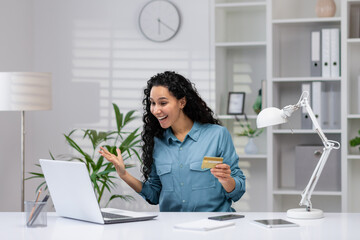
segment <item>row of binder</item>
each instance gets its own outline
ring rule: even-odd
[[[340,90],[340,83],[336,82],[325,82],[316,81],[310,82],[302,83],[302,91],[308,91],[310,95],[311,99],[309,99],[310,104],[319,124],[321,128],[326,129],[340,129]],[[305,108],[302,108],[301,119],[301,129],[312,129],[313,125],[311,120]]]
[[[311,76],[318,77],[327,77],[332,78],[340,76],[340,30],[337,28],[327,28],[311,32]]]

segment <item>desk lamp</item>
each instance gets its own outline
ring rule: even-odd
[[[50,110],[52,105],[51,80],[51,73],[33,72],[0,72],[0,111],[21,111],[21,157],[20,161],[21,177],[21,211],[24,211],[24,197],[25,193],[24,189],[25,183],[24,184],[25,176],[25,111]]]
[[[280,110],[280,109],[274,107],[270,107],[262,110],[259,114],[257,118],[257,127],[260,128],[286,123],[293,113],[301,107],[305,107],[312,121],[314,127],[313,128],[322,140],[324,146],[322,154],[308,183],[305,189],[301,194],[301,200],[299,204],[301,206],[305,206],[305,208],[301,208],[291,209],[287,211],[287,216],[291,218],[308,219],[312,219],[323,218],[323,211],[319,209],[313,209],[311,202],[311,196],[320,176],[320,175],[332,149],[340,149],[340,143],[332,140],[328,140],[322,130],[314,114],[312,109],[309,104],[308,98],[310,94],[306,91],[304,91],[301,96],[297,104],[293,105],[289,105]]]

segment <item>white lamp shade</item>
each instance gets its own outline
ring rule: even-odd
[[[270,108],[263,109],[259,114],[257,117],[257,128],[261,128],[275,125],[282,124],[287,122],[287,120],[284,116],[283,110],[273,107],[268,107]]]
[[[0,111],[20,111],[43,110],[50,110],[52,106],[51,77],[51,73],[27,72],[0,72]]]

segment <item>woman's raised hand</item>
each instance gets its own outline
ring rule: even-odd
[[[99,152],[102,156],[113,164],[119,176],[121,177],[126,174],[125,165],[123,159],[121,155],[121,152],[119,148],[116,149],[117,155],[117,156],[111,153],[106,149],[104,147],[100,147],[100,151]]]

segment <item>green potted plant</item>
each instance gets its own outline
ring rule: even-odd
[[[349,142],[351,147],[355,147],[360,145],[360,137],[356,136],[356,137],[350,140],[350,142]],[[360,129],[358,132],[359,136],[360,134]],[[359,149],[360,151],[360,146]]]
[[[125,162],[133,157],[141,161],[141,159],[137,149],[140,148],[140,133],[138,133],[139,128],[129,132],[123,129],[136,118],[134,115],[135,111],[130,111],[125,115],[121,113],[117,105],[113,103],[113,107],[115,114],[117,129],[114,131],[110,131],[104,132],[91,129],[74,129],[68,134],[64,134],[67,143],[71,148],[75,150],[76,154],[66,155],[60,155],[58,159],[62,159],[70,161],[79,161],[85,163],[95,190],[99,204],[101,205],[105,191],[111,192],[116,186],[116,183],[112,180],[118,178],[115,168],[112,163],[105,160],[98,152],[100,146],[104,146],[109,151],[114,154],[116,154],[116,148],[120,148],[126,169],[135,166]],[[83,132],[83,138],[90,143],[91,147],[90,153],[86,152],[73,138],[73,134],[79,131]],[[105,207],[114,199],[133,200],[134,198],[128,195],[124,195],[112,194],[106,202]],[[30,172],[28,173],[33,176],[26,178],[26,180],[37,178],[43,179],[44,175],[40,172]],[[36,192],[43,186],[46,184],[45,180],[37,187]],[[50,153],[51,158],[55,159],[51,152]],[[41,167],[37,163],[36,166]]]
[[[259,136],[263,131],[263,129],[252,128],[250,123],[248,122],[247,122],[244,124],[243,124],[240,122],[239,124],[241,128],[242,128],[240,133],[236,133],[236,135],[241,136],[246,136],[250,138],[253,138]]]
[[[263,129],[252,128],[250,123],[248,122],[247,122],[244,124],[240,122],[239,121],[240,128],[241,126],[241,131],[235,135],[239,136],[244,136],[248,137],[248,142],[244,149],[245,153],[250,154],[254,154],[258,153],[258,149],[253,140],[254,140],[254,138],[260,135],[263,131]]]

